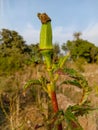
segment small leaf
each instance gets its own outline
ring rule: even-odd
[[[59,68],[62,68],[63,66],[70,56],[70,55],[69,51],[64,57],[61,57],[58,64]]]
[[[77,86],[80,88],[81,88],[81,86],[79,82],[77,81],[79,80],[67,80],[63,81],[60,85],[65,84],[69,84]]]
[[[64,72],[72,77],[76,77],[77,75],[77,71],[73,70],[75,69],[69,68],[64,68]]]
[[[62,84],[59,85],[65,84],[69,84],[74,85],[78,87],[83,89],[82,99],[80,100],[79,104],[81,105],[88,99],[88,95],[89,95],[91,90],[89,86],[88,87],[88,83],[85,78],[85,77],[73,69],[67,68],[65,68],[62,70],[64,75],[64,72],[66,74],[70,77],[72,78],[69,80],[64,79],[66,80],[60,83]]]
[[[25,84],[23,88],[24,88],[24,90],[31,86],[32,85],[41,85],[41,82],[40,81],[36,79],[31,79],[33,80],[30,80]]]
[[[88,86],[86,87],[84,87],[83,90],[82,98],[79,104],[81,105],[84,104],[87,100],[91,90],[90,90]]]
[[[59,60],[58,63],[55,64],[53,64],[52,68],[54,73],[55,73],[56,71],[61,70],[68,59],[70,57],[70,53],[68,52],[65,56],[59,57]],[[61,72],[64,73],[64,72]],[[64,70],[63,70],[64,71]]]
[[[82,116],[87,114],[91,111],[95,110],[97,108],[92,108],[92,106],[86,102],[87,103],[85,103],[81,105],[77,105],[79,104],[72,106],[70,106],[71,111],[73,112],[75,116]]]
[[[69,106],[64,114],[64,116],[68,124],[68,126],[70,129],[71,130],[83,130],[83,128],[82,128],[74,114],[73,114],[71,110],[71,106]]]

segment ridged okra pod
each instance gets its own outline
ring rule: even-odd
[[[42,23],[40,34],[40,40],[39,47],[42,54],[43,55],[47,65],[47,69],[50,69],[52,64],[51,56],[53,52],[52,36],[52,33],[51,20],[46,13],[41,14],[39,13],[38,12],[38,16]]]

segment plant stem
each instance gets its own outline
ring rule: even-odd
[[[51,92],[50,97],[51,95],[51,101],[54,113],[57,113],[59,110],[57,99],[56,92],[56,85],[54,84],[56,84],[54,80],[53,81],[54,77],[53,72],[50,70],[48,70],[50,78],[51,86]],[[62,123],[61,123],[59,124],[58,124],[57,128],[58,126],[58,130],[62,130]],[[56,120],[55,118],[54,120]]]
[[[44,58],[46,63],[48,73],[49,73],[50,80],[50,84],[47,84],[48,92],[48,94],[51,99],[53,109],[54,113],[57,113],[59,111],[57,99],[56,94],[56,81],[54,79],[54,75],[52,71],[52,56],[51,58],[53,51],[52,36],[51,20],[46,13],[40,14],[42,13],[38,13],[38,17],[41,21],[42,25],[40,35],[40,42],[39,47]],[[59,124],[58,126],[58,130],[62,130],[62,124]],[[55,118],[54,121],[56,120]]]
[[[57,99],[55,90],[54,92],[53,90],[51,93],[51,100],[53,109],[56,114],[58,111],[59,111]],[[58,124],[58,130],[62,130],[62,124],[60,124],[62,123]]]
[[[51,91],[51,98],[53,109],[55,113],[58,112],[59,108],[58,109],[58,104],[56,94],[54,90],[52,93]]]

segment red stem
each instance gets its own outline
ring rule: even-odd
[[[54,112],[57,113],[59,110],[57,99],[55,91],[52,91],[51,94],[51,99]],[[62,130],[62,125],[61,122],[58,126],[58,130]]]

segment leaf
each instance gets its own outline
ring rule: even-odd
[[[64,56],[59,57],[59,59],[58,63],[52,65],[54,66],[52,66],[53,72],[56,72],[57,70],[61,70],[66,62],[70,56],[70,53],[69,52]]]
[[[88,86],[86,87],[84,87],[83,90],[82,98],[79,104],[81,105],[85,103],[87,100],[91,90],[90,89]]]
[[[91,108],[93,107],[89,104],[88,103],[88,102],[83,103],[85,104],[80,105],[76,104],[78,105],[70,106],[71,111],[73,112],[75,116],[82,116],[87,114],[91,111],[95,110],[97,108]]]
[[[77,81],[79,80],[67,80],[63,81],[60,85],[65,84],[69,84],[77,86],[80,88],[81,88],[81,86],[79,82]]]
[[[68,59],[70,56],[70,52],[68,52],[65,56],[60,58],[58,65],[61,69],[62,68],[64,64]]]
[[[74,114],[73,114],[70,106],[69,106],[64,114],[64,116],[68,124],[68,126],[70,129],[71,130],[83,130],[83,128],[82,128]]]
[[[64,73],[68,75],[68,76],[72,78],[70,80],[66,80],[60,83],[60,85],[65,84],[69,84],[74,85],[78,87],[83,89],[83,92],[81,101],[78,103],[81,105],[88,99],[88,95],[90,94],[91,89],[88,85],[88,83],[83,75],[82,75],[73,69],[67,68],[65,68],[61,71],[63,71],[63,76],[64,74]]]
[[[30,80],[25,84],[23,88],[24,88],[24,90],[31,86],[32,85],[41,85],[41,84],[40,80],[35,79],[31,79],[33,80]]]
[[[71,68],[65,68],[63,69],[64,73],[77,80],[85,81],[87,83],[86,79],[85,78],[85,77],[75,70]]]
[[[75,69],[69,68],[65,68],[62,70],[66,73],[64,74],[68,74],[70,76],[75,78],[76,76],[77,78],[77,71],[73,70]]]

